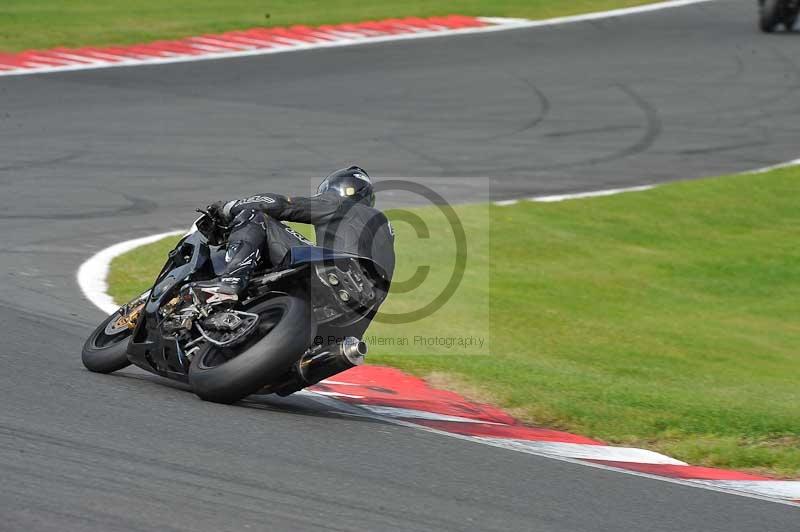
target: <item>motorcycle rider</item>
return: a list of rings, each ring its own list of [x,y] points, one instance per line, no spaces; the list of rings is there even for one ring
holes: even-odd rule
[[[218,279],[194,284],[201,290],[212,295],[207,301],[236,301],[247,287],[251,275],[266,254],[272,266],[279,264],[292,247],[313,245],[307,239],[281,222],[285,221],[305,223],[314,225],[318,246],[369,258],[376,264],[376,286],[380,303],[386,297],[395,267],[394,234],[388,219],[380,210],[374,208],[375,196],[372,181],[366,171],[356,166],[334,171],[321,182],[314,197],[289,197],[276,194],[262,194],[228,202],[220,201],[208,206],[208,213],[230,227],[225,269]],[[362,324],[351,335],[360,337],[373,316],[368,316],[367,322]]]

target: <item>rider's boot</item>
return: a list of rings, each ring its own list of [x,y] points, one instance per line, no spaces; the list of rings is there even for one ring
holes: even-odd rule
[[[196,295],[206,304],[215,304],[224,303],[235,304],[239,299],[241,282],[237,278],[235,282],[231,282],[236,278],[224,277],[219,277],[211,280],[192,283],[191,286],[194,290]]]
[[[210,304],[226,302],[237,302],[248,286],[251,274],[258,265],[260,258],[260,250],[248,241],[238,240],[229,244],[226,254],[226,261],[227,265],[224,272],[217,278],[207,281],[196,282],[191,286],[204,295],[206,303]]]

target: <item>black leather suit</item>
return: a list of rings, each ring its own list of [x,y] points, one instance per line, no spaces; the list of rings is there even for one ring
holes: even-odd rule
[[[266,254],[272,266],[279,264],[293,246],[313,245],[301,235],[281,222],[287,221],[311,224],[315,227],[316,245],[369,258],[377,265],[381,299],[386,297],[395,267],[394,234],[388,219],[382,212],[368,205],[340,196],[333,190],[313,197],[289,197],[273,194],[263,194],[228,202],[223,206],[223,215],[229,219],[233,219],[232,228],[228,241],[227,266],[221,281],[242,288],[247,284],[250,275]],[[372,319],[372,314],[348,330],[345,335],[361,337]]]

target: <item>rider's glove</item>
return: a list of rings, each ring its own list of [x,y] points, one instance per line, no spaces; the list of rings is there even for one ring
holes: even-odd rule
[[[207,206],[206,210],[212,218],[216,221],[221,223],[225,226],[229,221],[230,215],[225,213],[226,201],[217,201]]]

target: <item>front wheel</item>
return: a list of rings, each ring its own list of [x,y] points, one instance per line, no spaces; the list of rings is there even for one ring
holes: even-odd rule
[[[121,309],[105,319],[93,332],[85,342],[82,352],[82,362],[88,370],[99,373],[109,373],[120,370],[130,365],[127,355],[127,347],[132,331],[124,314],[124,309]]]
[[[761,30],[766,33],[772,33],[782,21],[783,4],[784,0],[763,0],[760,4],[760,16],[759,25]]]
[[[303,298],[292,296],[280,296],[257,304],[244,310],[259,315],[259,322],[247,343],[230,348],[221,348],[208,344],[193,356],[189,374],[189,381],[195,393],[204,400],[227,404],[233,403],[250,395],[284,375],[291,366],[308,348],[316,331],[316,323],[312,316],[309,303]]]

